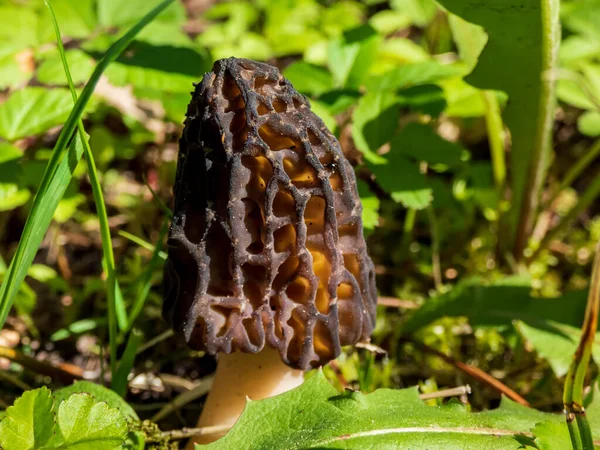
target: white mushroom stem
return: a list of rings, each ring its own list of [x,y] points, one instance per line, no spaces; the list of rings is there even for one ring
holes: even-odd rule
[[[228,425],[233,426],[244,409],[247,397],[254,401],[270,397],[290,390],[302,384],[304,371],[293,369],[283,363],[278,351],[266,346],[261,352],[254,354],[237,352],[230,354],[223,354],[219,355],[214,381],[198,423],[198,427],[207,427]],[[202,444],[211,443],[223,435],[199,436],[193,440],[197,443]],[[189,443],[188,449],[191,449],[193,444]]]

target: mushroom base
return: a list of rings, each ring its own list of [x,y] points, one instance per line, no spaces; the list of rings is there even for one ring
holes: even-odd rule
[[[302,384],[304,372],[290,367],[283,363],[278,351],[266,346],[261,352],[254,354],[237,352],[219,355],[213,386],[208,396],[198,423],[197,427],[205,427],[229,425],[233,426],[244,409],[247,397],[254,401],[270,397],[290,390]],[[193,443],[206,444],[214,441],[223,436],[218,434],[196,437],[188,444],[187,450],[193,449]]]

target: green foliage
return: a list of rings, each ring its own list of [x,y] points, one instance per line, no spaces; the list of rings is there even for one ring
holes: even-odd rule
[[[560,415],[538,412],[503,399],[501,406],[495,410],[478,413],[469,413],[463,404],[451,402],[443,406],[427,406],[418,396],[416,389],[393,390],[381,389],[368,395],[351,391],[341,394],[328,383],[320,370],[307,380],[298,388],[273,398],[249,403],[237,423],[227,436],[215,443],[195,448],[220,449],[231,449],[269,448],[273,449],[330,448],[356,449],[398,447],[417,449],[443,448],[448,449],[480,448],[505,450],[523,448],[524,443],[532,446],[535,439],[546,449],[559,449],[558,442],[568,442],[568,433]],[[547,442],[548,436],[553,436],[554,441]]]
[[[111,408],[104,402],[99,402],[88,393],[73,393],[63,400],[55,402],[47,388],[42,388],[28,391],[15,401],[14,405],[8,408],[4,417],[0,422],[0,444],[4,450],[54,449],[75,450],[81,449],[106,450],[120,447],[125,440],[128,428],[125,418],[117,409]]]
[[[73,76],[73,86],[67,82],[49,11],[40,1],[0,1],[0,253],[0,311],[5,318],[14,299],[16,320],[9,324],[25,335],[16,348],[39,358],[49,342],[66,361],[102,364],[112,358],[112,390],[84,381],[51,393],[46,389],[28,391],[7,410],[0,434],[23,448],[95,448],[81,441],[87,432],[101,448],[117,447],[125,440],[122,420],[130,425],[125,448],[143,448],[145,442],[167,446],[170,438],[158,430],[193,425],[198,408],[186,407],[156,424],[139,420],[152,414],[127,403],[168,402],[176,394],[168,383],[154,385],[150,373],[170,372],[194,379],[207,375],[196,353],[168,340],[160,309],[162,268],[178,140],[191,89],[217,58],[235,56],[276,63],[337,137],[357,171],[365,234],[376,266],[380,295],[398,297],[412,310],[380,307],[373,343],[386,349],[386,357],[350,348],[324,373],[336,383],[375,393],[338,393],[317,374],[298,390],[277,398],[252,403],[229,436],[208,448],[376,448],[401,444],[408,448],[569,448],[569,433],[559,417],[519,407],[503,399],[500,409],[474,414],[452,401],[425,407],[414,390],[375,390],[384,387],[421,385],[427,391],[471,383],[473,410],[493,407],[496,395],[447,364],[419,352],[410,342],[414,338],[498,377],[542,410],[561,410],[560,387],[579,339],[593,242],[599,239],[597,158],[600,146],[589,139],[600,137],[600,4],[597,0],[561,1],[562,39],[557,70],[553,60],[557,46],[557,1],[510,0],[497,5],[463,0],[417,0],[321,1],[239,0],[207,3],[200,11],[196,2],[173,2],[150,23],[142,17],[159,1],[55,0],[51,1],[67,49],[63,54]],[[522,203],[527,202],[532,243],[519,265],[504,251],[512,248]],[[7,370],[34,386],[47,382],[12,364]],[[144,378],[148,386],[130,391],[131,371]],[[593,431],[598,429],[597,401],[587,408]],[[552,81],[556,79],[560,107],[553,111]],[[73,87],[79,100],[75,109],[67,87]],[[118,37],[137,22],[135,31],[119,42]],[[550,165],[549,130],[556,152]],[[538,196],[543,200],[541,216],[534,202]],[[2,387],[3,401],[14,394]],[[83,358],[77,353],[91,340]],[[104,423],[114,439],[100,431]],[[512,139],[503,139],[505,124]],[[113,278],[100,279],[103,270]]]

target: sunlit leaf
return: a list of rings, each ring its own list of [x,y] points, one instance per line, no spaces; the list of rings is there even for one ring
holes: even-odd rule
[[[25,450],[36,449],[44,447],[53,435],[55,426],[54,421],[53,407],[54,401],[48,388],[42,388],[28,391],[15,401],[14,405],[8,408],[5,416],[0,423],[0,446],[5,450]]]
[[[52,127],[61,124],[67,118],[72,107],[72,101],[68,89],[49,89],[37,87],[29,87],[13,93],[6,102],[0,104],[0,136],[10,141],[43,132]]]

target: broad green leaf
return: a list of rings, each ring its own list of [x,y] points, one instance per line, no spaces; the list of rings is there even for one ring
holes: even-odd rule
[[[360,180],[357,180],[357,185],[362,205],[362,219],[365,232],[371,231],[378,226],[380,201],[378,197],[370,191],[366,183]]]
[[[555,69],[560,38],[558,14],[559,0],[506,0],[491,7],[489,3],[475,0],[440,0],[440,4],[463,19],[484,28],[489,38],[473,71],[466,79],[471,84],[480,89],[500,90],[506,92],[510,99],[504,112],[504,121],[511,131],[512,143],[511,160],[512,168],[512,208],[509,217],[511,233],[506,240],[509,247],[514,242],[516,229],[519,225],[521,235],[530,231],[523,228],[532,221],[519,216],[526,194],[529,207],[525,212],[534,212],[541,185],[548,165],[550,150],[550,136],[554,111],[554,91],[552,79],[545,75]]]
[[[18,51],[27,48],[36,47],[40,43],[37,32],[39,20],[38,16],[33,9],[23,6],[16,6],[0,5],[0,17],[5,18],[10,18],[10,20],[3,20],[0,30],[0,46],[6,50]]]
[[[43,387],[38,389],[27,391],[15,401],[14,405],[8,408],[5,416],[0,422],[0,447],[5,450],[30,450],[42,448],[50,439],[54,432],[54,427],[53,400],[49,389]]]
[[[578,61],[596,58],[600,53],[600,40],[587,38],[577,35],[571,35],[562,40],[559,52],[559,58],[561,65],[570,66],[575,66]]]
[[[477,413],[469,413],[463,405],[452,401],[443,406],[428,406],[419,399],[417,390],[413,388],[399,390],[381,389],[367,395],[349,390],[341,394],[327,382],[322,372],[318,371],[301,386],[287,393],[260,401],[249,401],[242,415],[229,434],[214,443],[196,448],[211,450],[270,449],[274,450],[309,449],[394,449],[429,450],[433,449],[456,450],[470,449],[507,450],[523,448],[523,433],[531,433],[540,421],[559,425],[564,420],[561,414],[543,413],[503,399],[499,409]]]
[[[433,18],[437,9],[436,4],[434,0],[391,0],[390,3],[395,10],[405,13],[412,19],[413,23],[419,26],[426,26]]]
[[[395,152],[406,156],[417,161],[422,161],[426,162],[430,165],[442,165],[448,167],[456,166],[466,159],[467,151],[458,145],[442,138],[434,131],[432,127],[424,124],[416,123],[409,123],[392,139],[390,154]]]
[[[392,10],[383,10],[372,15],[369,20],[369,24],[381,34],[386,35],[410,26],[411,18],[408,14]]]
[[[109,408],[105,402],[96,402],[94,398],[88,394],[82,393],[74,393],[59,405],[57,416],[57,430],[56,443],[61,442],[58,448],[68,450],[107,450],[120,448],[127,436],[128,428],[125,418],[117,409]]]
[[[555,422],[546,421],[539,423],[532,429],[536,437],[535,442],[539,450],[562,450],[571,448],[571,441],[569,437],[569,434],[566,423],[561,423]]]
[[[331,42],[329,48],[329,55],[328,62],[329,68],[333,76],[334,85],[337,87],[356,88],[360,87],[364,80],[372,63],[375,61],[381,38],[373,28],[367,25],[366,25],[344,32],[343,36]]]
[[[360,2],[344,0],[346,1],[333,2],[321,10],[319,27],[323,30],[326,35],[330,37],[337,37],[345,31],[359,26],[364,23],[365,15],[365,8]]]
[[[69,398],[73,393],[87,393],[94,397],[97,402],[105,402],[110,408],[119,410],[122,415],[129,420],[137,420],[139,419],[133,408],[120,396],[113,391],[98,384],[86,381],[76,381],[74,384],[54,391],[54,396],[58,405]],[[89,327],[85,330],[89,331]]]
[[[438,81],[463,75],[465,70],[455,65],[441,64],[435,61],[423,61],[410,64],[400,65],[393,70],[382,75],[372,77],[366,81],[366,86],[369,91],[391,91],[418,85],[434,83]]]
[[[67,89],[49,89],[38,87],[28,87],[12,94],[4,103],[0,104],[0,136],[10,141],[40,133],[60,124],[66,120],[72,107],[72,100]]]
[[[94,31],[97,25],[97,19],[94,6],[94,0],[78,0],[75,2],[71,0],[52,0],[51,4],[61,29],[62,35],[72,38],[86,38]],[[55,38],[55,34],[53,28],[51,18],[45,7],[40,15],[41,38],[43,42],[53,42]]]
[[[131,0],[127,1],[117,0],[103,0],[98,2],[97,11],[99,23],[104,27],[132,25],[142,19],[146,14],[149,11],[160,4],[161,0]],[[183,5],[179,2],[174,2],[162,12],[158,16],[155,20],[167,22],[174,24],[181,24],[185,21],[186,15]]]
[[[320,102],[314,99],[311,103],[311,109],[317,116],[321,118],[327,127],[332,133],[336,134],[337,130],[337,123],[335,118],[329,111],[327,105]]]
[[[578,118],[577,125],[578,130],[583,134],[591,137],[595,137],[600,136],[600,112],[596,111],[586,111]]]
[[[307,95],[319,96],[323,93],[332,89],[333,85],[331,73],[323,68],[302,61],[298,61],[291,64],[283,71],[283,75],[291,81],[293,85],[298,91]]]
[[[410,160],[399,152],[391,152],[386,155],[385,164],[374,164],[369,166],[375,175],[378,182],[384,190],[390,194],[393,200],[403,205],[407,208],[420,210],[425,208],[432,202],[432,190],[427,181],[426,177],[420,170],[418,164]]]
[[[322,7],[313,1],[293,2],[269,1],[265,6],[266,17],[263,32],[273,50],[274,54],[278,56],[301,54],[313,45],[323,40],[324,35],[314,27],[319,21]]]
[[[340,114],[348,110],[349,108],[357,103],[361,97],[360,92],[353,90],[332,90],[322,95],[319,99],[320,102],[327,105],[329,112],[334,115]]]
[[[74,84],[79,84],[85,82],[91,74],[95,66],[95,61],[83,51],[76,49],[66,51],[66,56],[73,79]],[[40,82],[55,85],[67,85],[67,84],[60,56],[57,52],[53,57],[44,60],[37,70],[37,77]]]
[[[562,376],[566,374],[571,363],[578,344],[581,332],[578,327],[562,324],[548,319],[546,327],[532,326],[524,322],[519,322],[517,326],[521,333],[540,356],[548,361],[557,376]],[[600,355],[600,336],[594,344],[593,350],[595,355]]]
[[[388,92],[379,92],[370,92],[361,98],[356,108],[353,113],[352,137],[356,146],[363,154],[366,160],[373,163],[383,163],[385,160],[376,153],[379,148],[390,140],[397,128],[400,114],[400,110],[397,99]]]
[[[393,38],[387,39],[381,44],[379,51],[379,55],[377,63],[379,69],[381,66],[381,59],[388,59],[391,64],[395,63],[395,66],[390,65],[389,69],[393,69],[397,67],[401,64],[413,63],[430,60],[430,56],[424,48],[411,40],[406,38]]]
[[[565,28],[573,32],[579,33],[589,38],[597,40],[600,38],[600,0],[582,0],[573,2],[564,2],[561,6],[561,18]]]
[[[466,316],[473,326],[509,326],[519,321],[519,328],[533,347],[549,360],[555,373],[559,376],[564,375],[569,365],[571,357],[579,341],[579,329],[585,308],[586,298],[585,292],[570,292],[558,298],[546,298],[532,297],[530,280],[520,277],[509,277],[487,286],[478,278],[468,279],[458,284],[450,292],[430,299],[403,324],[402,329],[404,333],[412,333],[442,317]],[[600,358],[600,335],[594,347],[594,354]]]
[[[557,83],[557,97],[561,101],[581,109],[592,110],[596,108],[589,96],[583,89],[581,84],[571,79],[560,79]]]
[[[145,89],[172,92],[179,92],[188,94],[192,88],[192,83],[200,80],[205,72],[209,70],[207,56],[194,49],[187,47],[175,47],[167,45],[153,45],[146,42],[136,41],[129,47],[127,52],[123,55],[112,65],[106,70],[106,75],[113,84],[120,86],[131,84],[142,96]]]
[[[32,78],[34,69],[34,67],[26,64],[20,64],[19,61],[22,58],[28,58],[27,54],[5,47],[0,49],[0,89],[12,88],[28,81]]]
[[[0,211],[6,211],[11,210],[24,204],[30,197],[30,193],[28,189],[24,188],[21,183],[21,176],[22,168],[20,162],[22,156],[22,152],[9,144],[0,142]]]
[[[466,65],[470,71],[474,68],[483,49],[487,43],[488,37],[484,29],[480,26],[471,23],[464,20],[460,17],[449,13],[448,18],[449,24],[452,31],[453,38],[458,48],[459,55],[461,59]]]

